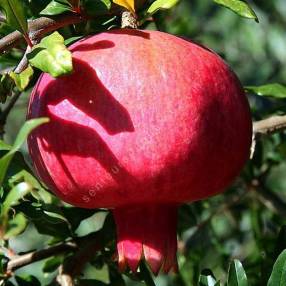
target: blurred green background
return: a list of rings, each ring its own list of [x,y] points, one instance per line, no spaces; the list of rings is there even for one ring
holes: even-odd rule
[[[259,139],[253,159],[248,163],[240,177],[226,193],[204,201],[183,206],[180,210],[179,223],[179,250],[178,257],[180,268],[180,275],[160,276],[154,279],[157,286],[165,286],[169,285],[188,286],[196,285],[199,275],[203,269],[210,269],[217,278],[225,283],[229,262],[236,257],[242,262],[249,279],[249,285],[257,286],[266,285],[274,262],[278,255],[286,246],[286,171],[286,142],[285,133],[281,133]],[[261,23],[239,17],[229,10],[216,5],[211,0],[181,0],[177,6],[168,11],[159,12],[155,17],[159,30],[190,38],[207,46],[221,55],[238,75],[244,86],[279,82],[286,85],[286,0],[262,0],[250,1]],[[273,114],[284,114],[286,109],[284,99],[276,99],[264,98],[249,94],[248,97],[251,105],[254,121]],[[24,233],[10,240],[10,245],[17,253],[43,247],[51,237],[38,234],[32,223]],[[5,141],[11,143],[25,120],[29,91],[23,94],[10,115],[6,127]],[[51,281],[55,273],[42,274],[43,261],[17,271],[18,275],[31,273],[39,278],[44,286],[44,281]],[[108,283],[107,267],[89,264],[85,271],[85,278],[95,278]],[[85,233],[101,224],[106,214],[102,214],[83,223],[81,231]],[[46,5],[48,1],[31,1],[39,11]],[[136,282],[124,275],[127,285],[142,285],[142,282]],[[155,25],[151,23],[148,28],[154,29]]]

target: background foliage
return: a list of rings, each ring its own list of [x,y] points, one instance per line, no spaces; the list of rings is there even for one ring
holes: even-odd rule
[[[75,277],[75,285],[150,285],[165,286],[172,285],[185,286],[200,285],[259,286],[264,285],[273,286],[286,285],[286,219],[286,136],[283,130],[274,134],[257,136],[254,155],[234,184],[223,194],[210,199],[181,207],[178,228],[179,249],[178,256],[180,273],[175,275],[152,277],[146,265],[142,265],[138,274],[118,273],[114,260],[115,242],[114,225],[112,219],[105,210],[85,210],[72,207],[61,202],[48,192],[43,185],[33,177],[26,148],[22,144],[31,129],[43,122],[39,121],[29,122],[19,131],[24,124],[28,97],[41,69],[57,76],[70,71],[71,66],[61,66],[62,70],[55,70],[53,63],[54,55],[62,49],[69,55],[64,46],[84,35],[120,26],[120,12],[108,16],[105,12],[114,7],[109,0],[81,1],[91,18],[87,21],[57,29],[60,34],[52,34],[40,43],[31,43],[40,45],[43,55],[33,50],[29,57],[30,65],[22,68],[22,73],[12,72],[23,57],[27,44],[22,42],[0,57],[0,68],[2,76],[0,87],[1,110],[0,117],[0,131],[4,138],[0,143],[0,200],[1,204],[0,221],[0,285],[59,285],[62,273],[69,272]],[[286,38],[285,34],[286,18],[286,0],[252,0],[250,9],[244,1],[198,0],[162,1],[147,1],[141,9],[132,5],[132,1],[114,1],[131,10],[137,10],[143,28],[155,29],[190,38],[207,46],[219,53],[226,60],[239,76],[247,91],[252,110],[253,117],[256,121],[271,115],[281,115],[285,114],[286,82]],[[79,1],[55,0],[51,1],[29,0],[22,1],[0,0],[0,6],[6,17],[6,23],[1,19],[0,32],[1,38],[15,30],[21,31],[30,45],[27,20],[41,17],[40,13],[50,16],[64,17],[70,13],[78,12]],[[17,269],[10,263],[19,255],[41,250],[51,246],[56,255]],[[51,57],[50,63],[43,62],[43,57]],[[6,112],[14,98],[16,104]],[[173,9],[156,11],[161,7]]]

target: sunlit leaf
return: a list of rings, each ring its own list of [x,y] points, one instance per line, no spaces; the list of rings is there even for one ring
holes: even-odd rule
[[[217,284],[217,282],[213,274],[209,269],[204,269],[206,270],[203,270],[199,277],[199,286],[216,286]]]
[[[26,195],[32,190],[31,186],[27,183],[26,182],[22,182],[17,185],[11,190],[9,192],[3,204],[1,211],[2,215],[6,215],[11,207],[16,206],[24,197]]]
[[[25,182],[31,185],[33,191],[32,192],[33,197],[46,203],[46,204],[50,204],[52,201],[52,195],[44,189],[35,177],[30,173],[26,170],[22,169],[22,170],[15,174],[13,174],[13,176],[9,178],[9,185],[13,186],[20,182]]]
[[[258,18],[254,11],[248,3],[244,0],[213,0],[214,2],[227,8],[231,10],[237,14],[243,17],[253,19],[257,22],[258,22]]]
[[[8,221],[8,223],[5,232],[4,239],[8,239],[16,236],[23,232],[26,228],[27,224],[27,221],[25,217],[22,213],[19,213],[15,215],[15,217]]]
[[[14,72],[10,72],[10,76],[14,81],[19,90],[21,91],[25,90],[34,74],[33,68],[29,65],[24,71],[19,74],[18,74]]]
[[[54,77],[58,77],[62,75],[69,74],[71,73],[73,68],[72,63],[72,56],[70,51],[66,47],[64,43],[64,39],[58,32],[54,32],[54,33],[42,39],[38,45],[34,46],[32,52],[28,56],[29,62],[35,67],[41,70],[50,74]]]
[[[248,93],[249,92],[256,94],[260,96],[270,97],[279,98],[286,98],[286,86],[276,83],[272,83],[274,84],[268,84],[260,86],[246,86],[245,89]]]
[[[180,0],[156,0],[156,1],[152,3],[150,7],[148,8],[147,13],[149,14],[153,14],[159,10],[165,9],[169,9],[176,5]]]

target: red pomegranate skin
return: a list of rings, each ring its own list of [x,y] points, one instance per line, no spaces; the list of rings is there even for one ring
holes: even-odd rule
[[[252,133],[251,117],[248,103],[240,83],[236,76],[217,54],[199,45],[162,32],[133,30],[110,31],[82,39],[70,47],[73,55],[74,73],[55,79],[46,73],[42,75],[34,89],[29,103],[28,118],[49,117],[51,122],[41,126],[28,137],[29,149],[37,174],[52,191],[63,200],[73,205],[85,208],[108,208],[113,210],[117,227],[117,245],[120,270],[124,270],[128,266],[132,271],[136,270],[141,259],[146,259],[155,275],[161,269],[166,272],[177,268],[176,255],[177,244],[176,237],[177,208],[180,204],[206,198],[223,191],[240,172],[249,155]]]

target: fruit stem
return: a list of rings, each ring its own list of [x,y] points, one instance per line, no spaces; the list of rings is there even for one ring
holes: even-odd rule
[[[138,23],[136,15],[132,12],[130,11],[123,11],[121,21],[121,28],[126,28],[137,29],[138,27]]]

